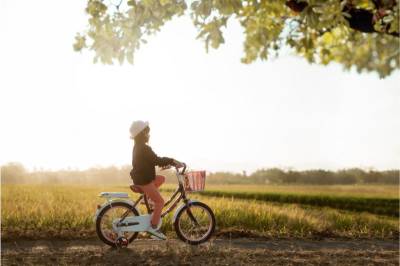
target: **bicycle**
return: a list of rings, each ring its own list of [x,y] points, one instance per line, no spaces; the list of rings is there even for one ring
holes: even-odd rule
[[[141,194],[139,198],[134,202],[129,198],[128,193],[118,192],[102,192],[98,195],[107,200],[104,204],[98,205],[94,220],[96,224],[96,231],[98,236],[105,244],[115,247],[125,247],[135,240],[140,232],[147,232],[151,225],[150,224],[152,210],[147,197],[139,187],[132,185],[130,187],[132,191]],[[177,167],[175,167],[178,182],[178,186],[169,200],[165,202],[164,208],[171,204],[161,215],[159,227],[161,226],[163,218],[175,208],[182,199],[183,203],[175,211],[172,221],[174,229],[179,239],[191,245],[197,245],[205,242],[210,239],[215,229],[216,222],[214,214],[210,207],[204,203],[196,200],[192,200],[187,197],[186,192],[192,192],[204,190],[205,172],[200,185],[193,185],[196,175],[191,176],[186,172],[186,164],[184,164],[181,173]],[[136,207],[142,201],[146,207],[147,213],[142,215]],[[194,177],[190,181],[188,177]],[[117,214],[112,216],[112,212]]]

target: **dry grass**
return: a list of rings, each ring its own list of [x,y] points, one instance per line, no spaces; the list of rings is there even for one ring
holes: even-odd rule
[[[365,213],[360,213],[337,210],[329,208],[308,207],[295,204],[281,204],[267,203],[251,200],[234,200],[230,198],[216,198],[192,194],[191,197],[206,202],[214,211],[216,216],[218,233],[228,232],[248,232],[254,235],[276,237],[306,237],[327,236],[356,238],[360,237],[375,238],[397,238],[399,224],[397,218],[386,217]],[[129,187],[84,186],[60,185],[3,185],[1,198],[2,204],[1,218],[3,239],[24,237],[39,238],[86,238],[95,236],[93,217],[96,205],[104,201],[96,196],[102,191],[129,191]],[[172,236],[171,216],[167,216],[164,222],[164,229]],[[131,197],[136,198],[137,194],[130,193]]]

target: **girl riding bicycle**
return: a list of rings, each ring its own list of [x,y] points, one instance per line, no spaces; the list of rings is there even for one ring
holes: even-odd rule
[[[155,175],[155,166],[166,167],[172,165],[178,167],[183,167],[182,163],[174,159],[166,157],[158,157],[149,145],[147,145],[150,136],[149,134],[150,130],[148,121],[134,121],[130,128],[131,139],[134,139],[134,144],[132,156],[132,168],[130,175],[134,184],[138,187],[153,201],[154,205],[151,221],[151,227],[148,232],[161,239],[166,239],[165,235],[160,230],[159,225],[162,209],[164,205],[164,201],[158,189],[165,181],[165,177],[160,175]]]

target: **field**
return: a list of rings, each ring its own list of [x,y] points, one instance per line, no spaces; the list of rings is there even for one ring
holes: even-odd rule
[[[152,241],[144,234],[126,249],[113,249],[106,246],[97,238],[92,218],[97,205],[103,203],[102,199],[96,196],[102,191],[126,191],[133,199],[139,195],[131,193],[127,186],[73,185],[7,185],[1,187],[1,211],[2,265],[111,265],[131,263],[145,265],[247,265],[398,265],[399,250],[398,187],[385,185],[375,186],[237,186],[208,186],[206,192],[190,194],[190,198],[203,201],[212,208],[216,216],[217,226],[215,236],[211,241],[198,247],[189,246],[178,240],[171,226],[171,214],[164,219],[163,228],[169,239],[165,241]],[[165,184],[162,194],[167,198],[174,186]]]
[[[394,186],[209,186],[205,194],[191,194],[190,197],[203,201],[214,210],[217,221],[217,235],[232,237],[238,236],[278,238],[307,238],[311,239],[328,237],[384,239],[398,239],[399,231],[398,210],[398,188]],[[2,239],[6,240],[22,238],[39,239],[57,238],[62,239],[84,239],[96,236],[92,218],[97,204],[103,203],[103,199],[96,197],[100,191],[128,191],[133,198],[138,197],[125,186],[115,186],[35,185],[2,185],[2,206]],[[169,215],[162,226],[169,236],[174,237]],[[165,199],[170,193],[172,185],[166,185],[163,192]]]
[[[200,194],[207,196],[241,199],[247,199],[268,202],[291,203],[296,203],[313,206],[330,207],[343,210],[358,211],[363,211],[375,214],[379,214],[398,217],[399,211],[398,188],[394,186],[383,185],[379,186],[356,186],[358,185],[348,186],[286,186],[234,185],[220,185],[218,186],[213,186]],[[172,188],[165,188],[166,191],[172,191]]]

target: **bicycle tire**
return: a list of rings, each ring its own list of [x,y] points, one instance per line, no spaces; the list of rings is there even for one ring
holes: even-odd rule
[[[127,203],[123,202],[116,202],[111,204],[110,204],[103,208],[103,209],[99,214],[96,219],[96,232],[101,241],[106,244],[113,247],[116,247],[116,243],[110,241],[104,236],[100,227],[101,225],[101,220],[104,214],[111,209],[115,207],[125,207],[132,211],[135,216],[139,216],[140,215],[138,211],[131,205]],[[128,239],[129,243],[136,239],[139,233],[140,232],[134,232],[134,234]]]
[[[215,216],[213,212],[209,206],[204,203],[200,202],[192,202],[189,204],[189,208],[192,206],[198,206],[202,208],[207,211],[209,216],[211,219],[211,223],[210,228],[204,236],[197,240],[193,240],[186,238],[184,233],[181,230],[179,223],[183,213],[187,210],[188,206],[186,206],[179,210],[179,211],[174,222],[174,228],[179,239],[180,239],[184,242],[193,245],[198,245],[207,241],[208,241],[213,234],[215,230],[216,225],[216,221]]]

